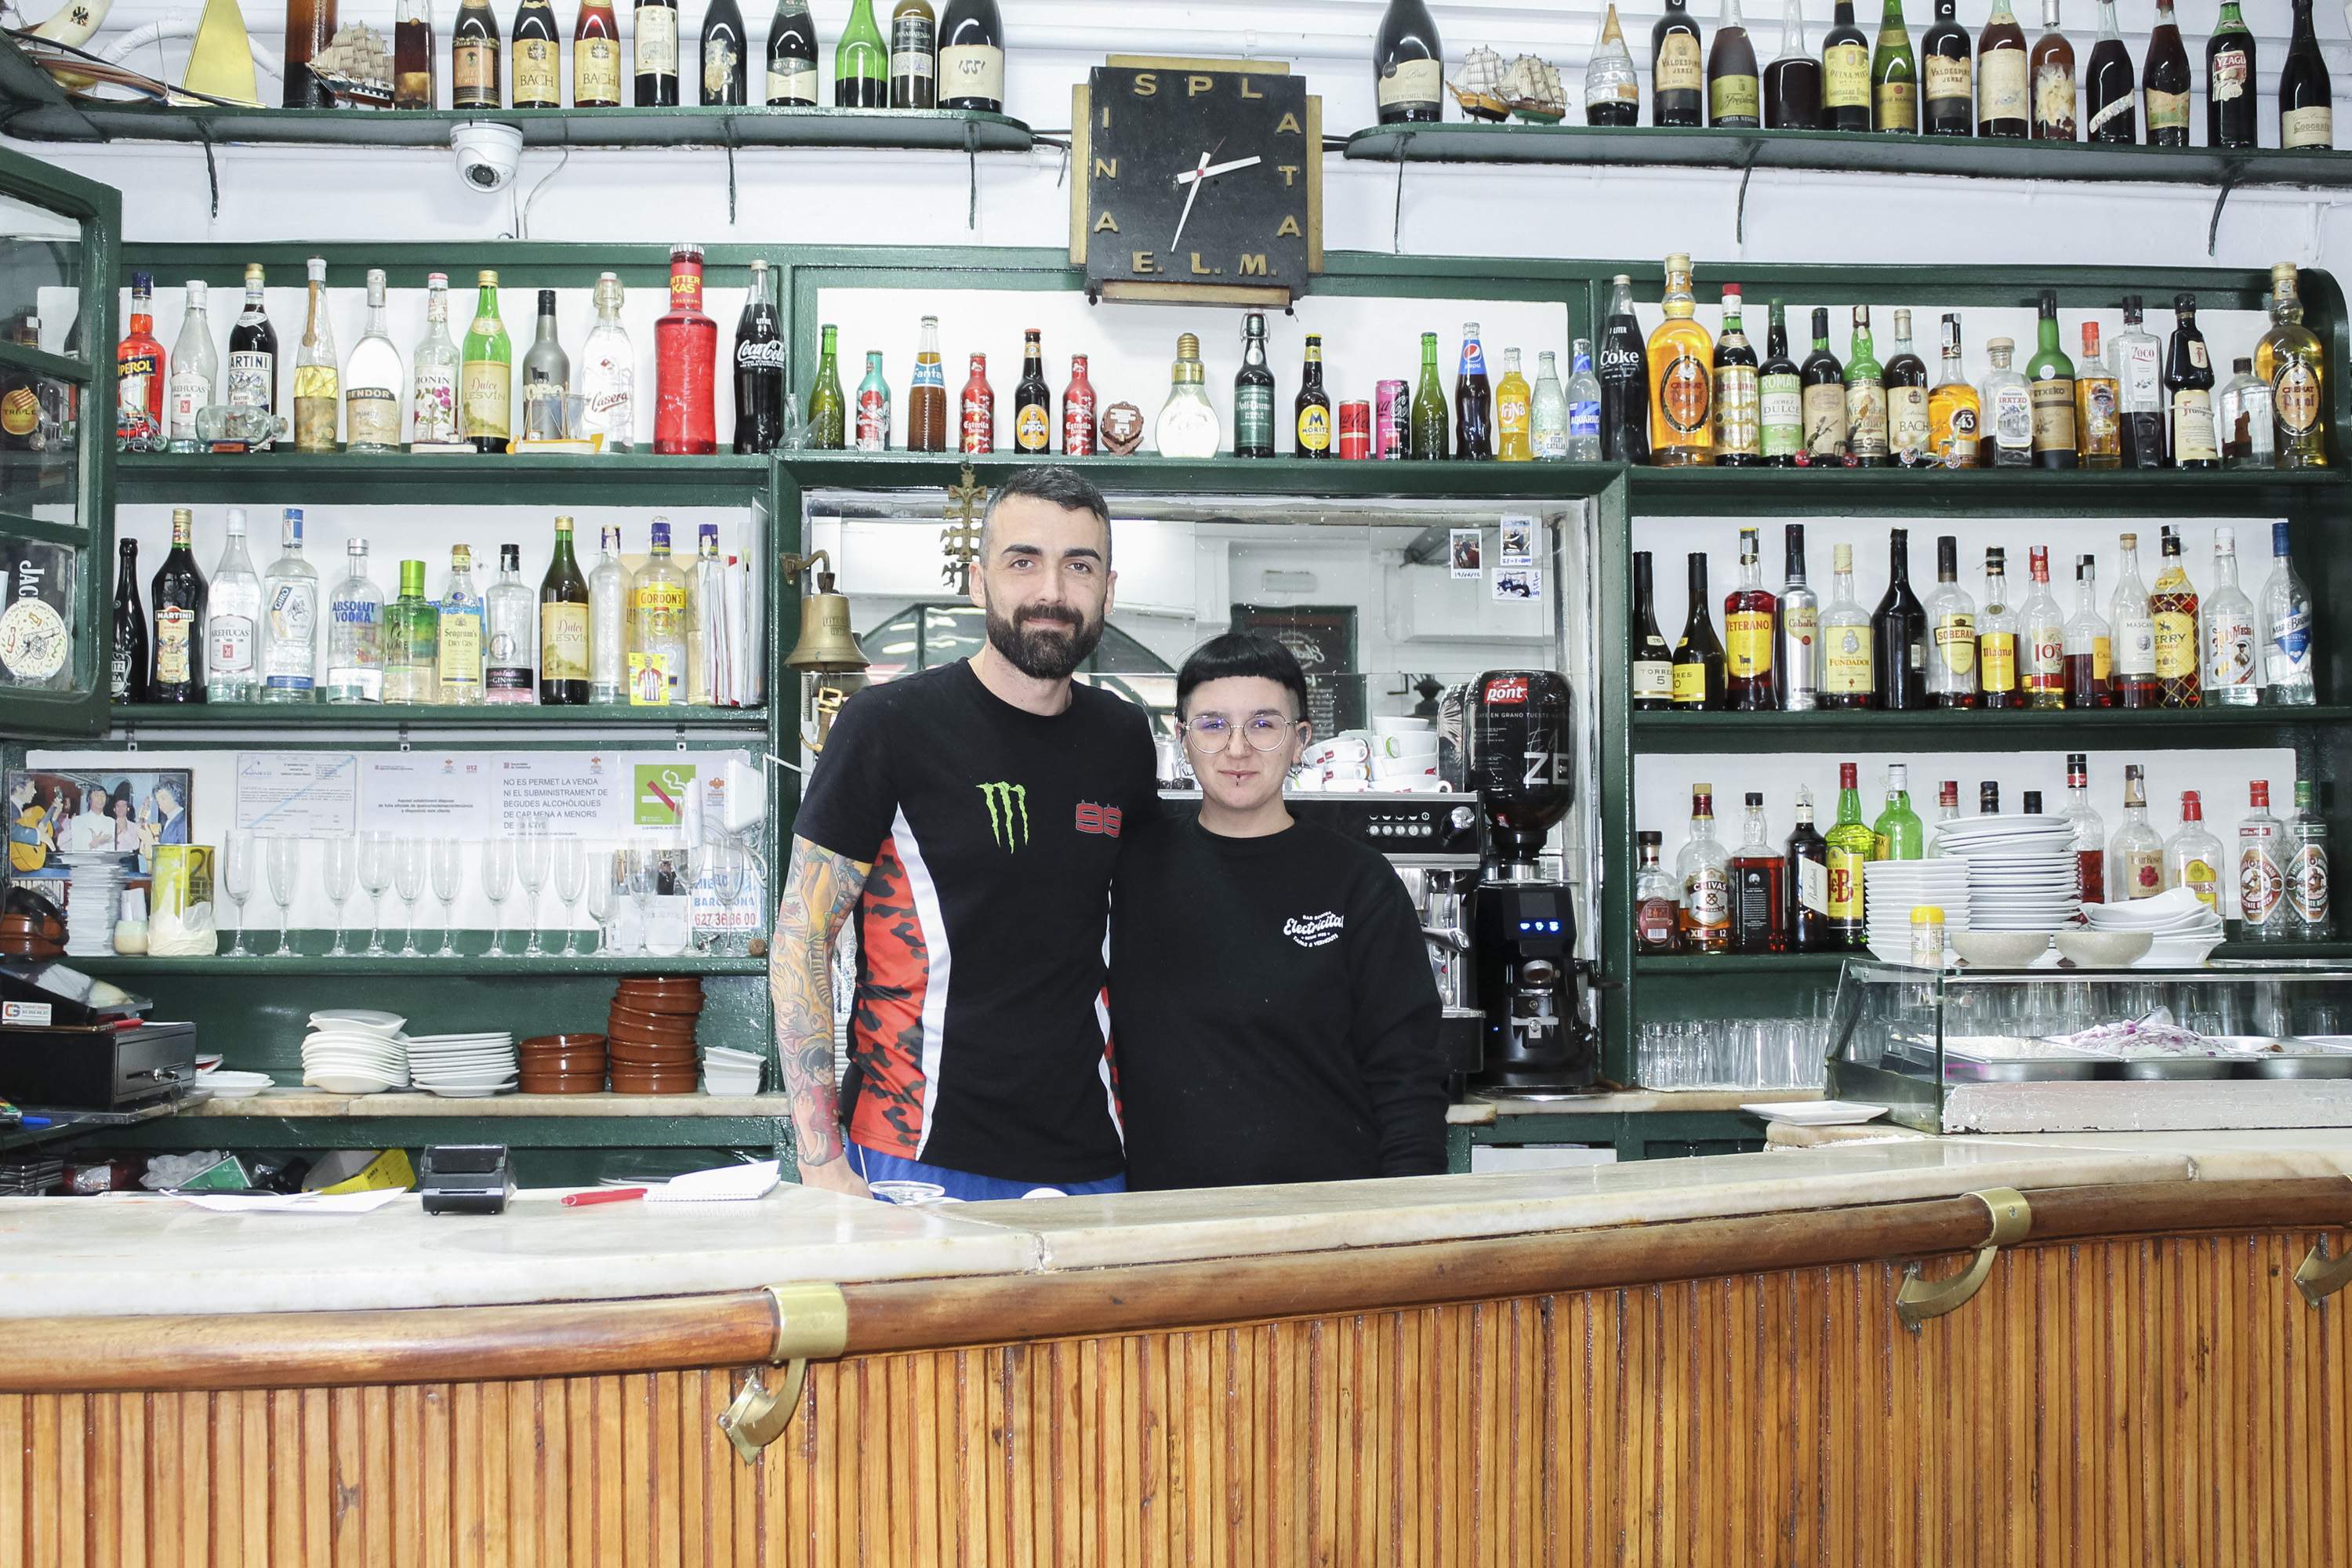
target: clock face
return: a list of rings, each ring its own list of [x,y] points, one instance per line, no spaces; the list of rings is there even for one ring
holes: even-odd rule
[[[1108,281],[1202,286],[1239,286],[1303,291],[1319,255],[1319,118],[1302,78],[1171,67],[1097,67],[1090,75],[1082,152],[1086,174],[1073,209],[1073,259],[1084,259],[1090,289]]]

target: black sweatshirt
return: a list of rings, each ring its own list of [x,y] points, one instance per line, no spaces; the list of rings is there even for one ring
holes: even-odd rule
[[[1190,816],[1170,816],[1129,841],[1118,863],[1113,899],[1109,1001],[1130,1188],[1160,1189],[1441,1173],[1444,1168],[1445,1068],[1437,1035],[1442,1007],[1414,910],[1394,869],[1374,851],[1309,822],[1256,839],[1217,837]]]

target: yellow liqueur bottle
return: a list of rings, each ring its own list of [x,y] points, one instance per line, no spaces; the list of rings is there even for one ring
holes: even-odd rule
[[[1675,252],[1665,260],[1664,319],[1647,339],[1650,382],[1652,463],[1660,467],[1712,465],[1713,340],[1695,318],[1692,266],[1688,255]]]

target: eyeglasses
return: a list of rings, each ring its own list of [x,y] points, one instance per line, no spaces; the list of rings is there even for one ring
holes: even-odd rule
[[[1276,750],[1292,735],[1299,721],[1286,721],[1270,713],[1258,713],[1247,719],[1240,728],[1252,749],[1263,752]],[[1194,748],[1211,754],[1227,749],[1234,725],[1223,714],[1203,714],[1183,721],[1182,727]]]

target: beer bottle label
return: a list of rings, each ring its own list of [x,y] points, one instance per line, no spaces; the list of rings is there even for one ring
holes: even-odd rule
[[[1329,409],[1321,404],[1311,404],[1299,410],[1297,422],[1296,441],[1298,449],[1305,451],[1323,451],[1328,449],[1330,439]]]
[[[1050,449],[1051,440],[1050,420],[1044,404],[1028,404],[1017,410],[1014,434],[1016,449],[1024,452],[1045,452]]]
[[[1234,405],[1235,447],[1257,449],[1270,448],[1273,443],[1272,390],[1264,384],[1252,384],[1236,388]]]

